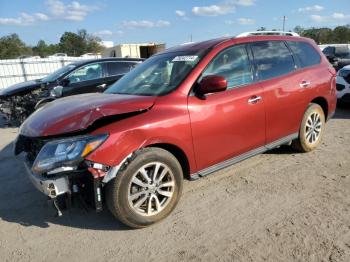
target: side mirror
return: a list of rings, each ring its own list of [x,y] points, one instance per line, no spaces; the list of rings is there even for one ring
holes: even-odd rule
[[[227,82],[225,78],[221,76],[215,75],[209,75],[204,77],[203,78],[199,84],[198,92],[202,95],[210,93],[212,93],[224,91],[227,89]]]
[[[50,96],[53,97],[57,98],[62,96],[62,94],[63,86],[57,86],[53,88],[50,93]]]
[[[68,78],[65,78],[61,81],[61,85],[64,87],[69,85],[70,81]]]

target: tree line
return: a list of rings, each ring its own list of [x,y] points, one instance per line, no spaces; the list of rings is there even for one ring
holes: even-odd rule
[[[61,37],[59,43],[55,44],[48,44],[42,40],[38,41],[37,45],[33,46],[26,45],[19,37],[17,34],[11,34],[0,38],[0,59],[12,59],[24,55],[32,56],[33,55],[43,57],[57,53],[65,53],[70,56],[79,56],[85,53],[98,53],[102,51],[104,47],[101,44],[101,39],[91,34],[88,34],[86,30],[82,29],[77,31],[77,33],[69,32],[65,32]],[[305,37],[312,38],[317,44],[350,43],[350,25],[343,26],[338,26],[333,29],[325,27],[319,28],[304,28],[300,26],[295,26],[294,31]],[[262,31],[268,30],[264,27],[262,27],[257,30]]]
[[[48,44],[43,40],[38,41],[37,45],[33,46],[26,45],[20,38],[17,34],[11,34],[0,38],[0,59],[13,59],[22,56],[35,56],[46,57],[53,54],[58,53],[65,53],[69,56],[79,56],[86,53],[100,53],[104,48],[101,43],[101,39],[91,34],[88,34],[86,30],[82,29],[77,31],[77,33],[71,32],[67,32],[63,33],[58,44]]]
[[[307,29],[300,26],[296,26],[293,31],[297,33],[301,36],[313,39],[317,44],[350,44],[350,25],[347,25],[343,26],[338,26],[333,29],[325,27],[319,28],[307,28]],[[259,31],[269,31],[265,27],[261,27],[256,30]],[[278,31],[277,29],[273,29],[270,31]]]
[[[326,27],[320,28],[312,28],[306,29],[300,26],[294,27],[294,31],[302,36],[306,37],[311,38],[318,44],[350,44],[350,25],[346,25],[344,26],[338,26],[333,29],[327,28]]]

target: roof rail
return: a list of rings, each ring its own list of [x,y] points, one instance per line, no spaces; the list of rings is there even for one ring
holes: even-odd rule
[[[245,32],[238,35],[235,37],[244,37],[251,36],[268,35],[277,35],[294,36],[299,37],[300,35],[294,32],[275,31],[253,31],[251,32]]]

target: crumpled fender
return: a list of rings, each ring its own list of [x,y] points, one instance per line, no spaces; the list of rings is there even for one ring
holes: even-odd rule
[[[146,96],[123,95],[113,94],[90,93],[88,94],[78,95],[60,99],[49,103],[32,114],[22,125],[20,129],[20,134],[25,136],[34,137],[39,137],[54,136],[78,132],[86,129],[92,125],[98,120],[110,116],[115,116],[137,112],[141,112],[147,110],[152,107],[155,101],[156,97]]]

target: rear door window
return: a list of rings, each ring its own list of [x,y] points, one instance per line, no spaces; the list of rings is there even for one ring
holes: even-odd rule
[[[303,42],[287,41],[288,44],[298,60],[299,60],[300,65],[302,68],[311,66],[319,64],[321,62],[321,58],[319,54],[310,44]]]
[[[113,76],[123,74],[125,74],[131,70],[135,65],[134,63],[126,62],[108,62],[107,65],[107,76]]]
[[[295,65],[294,60],[291,53],[283,41],[263,41],[261,42],[256,42],[252,44],[252,48],[257,69],[257,73],[260,80],[265,80],[284,75],[289,73],[295,70]]]

